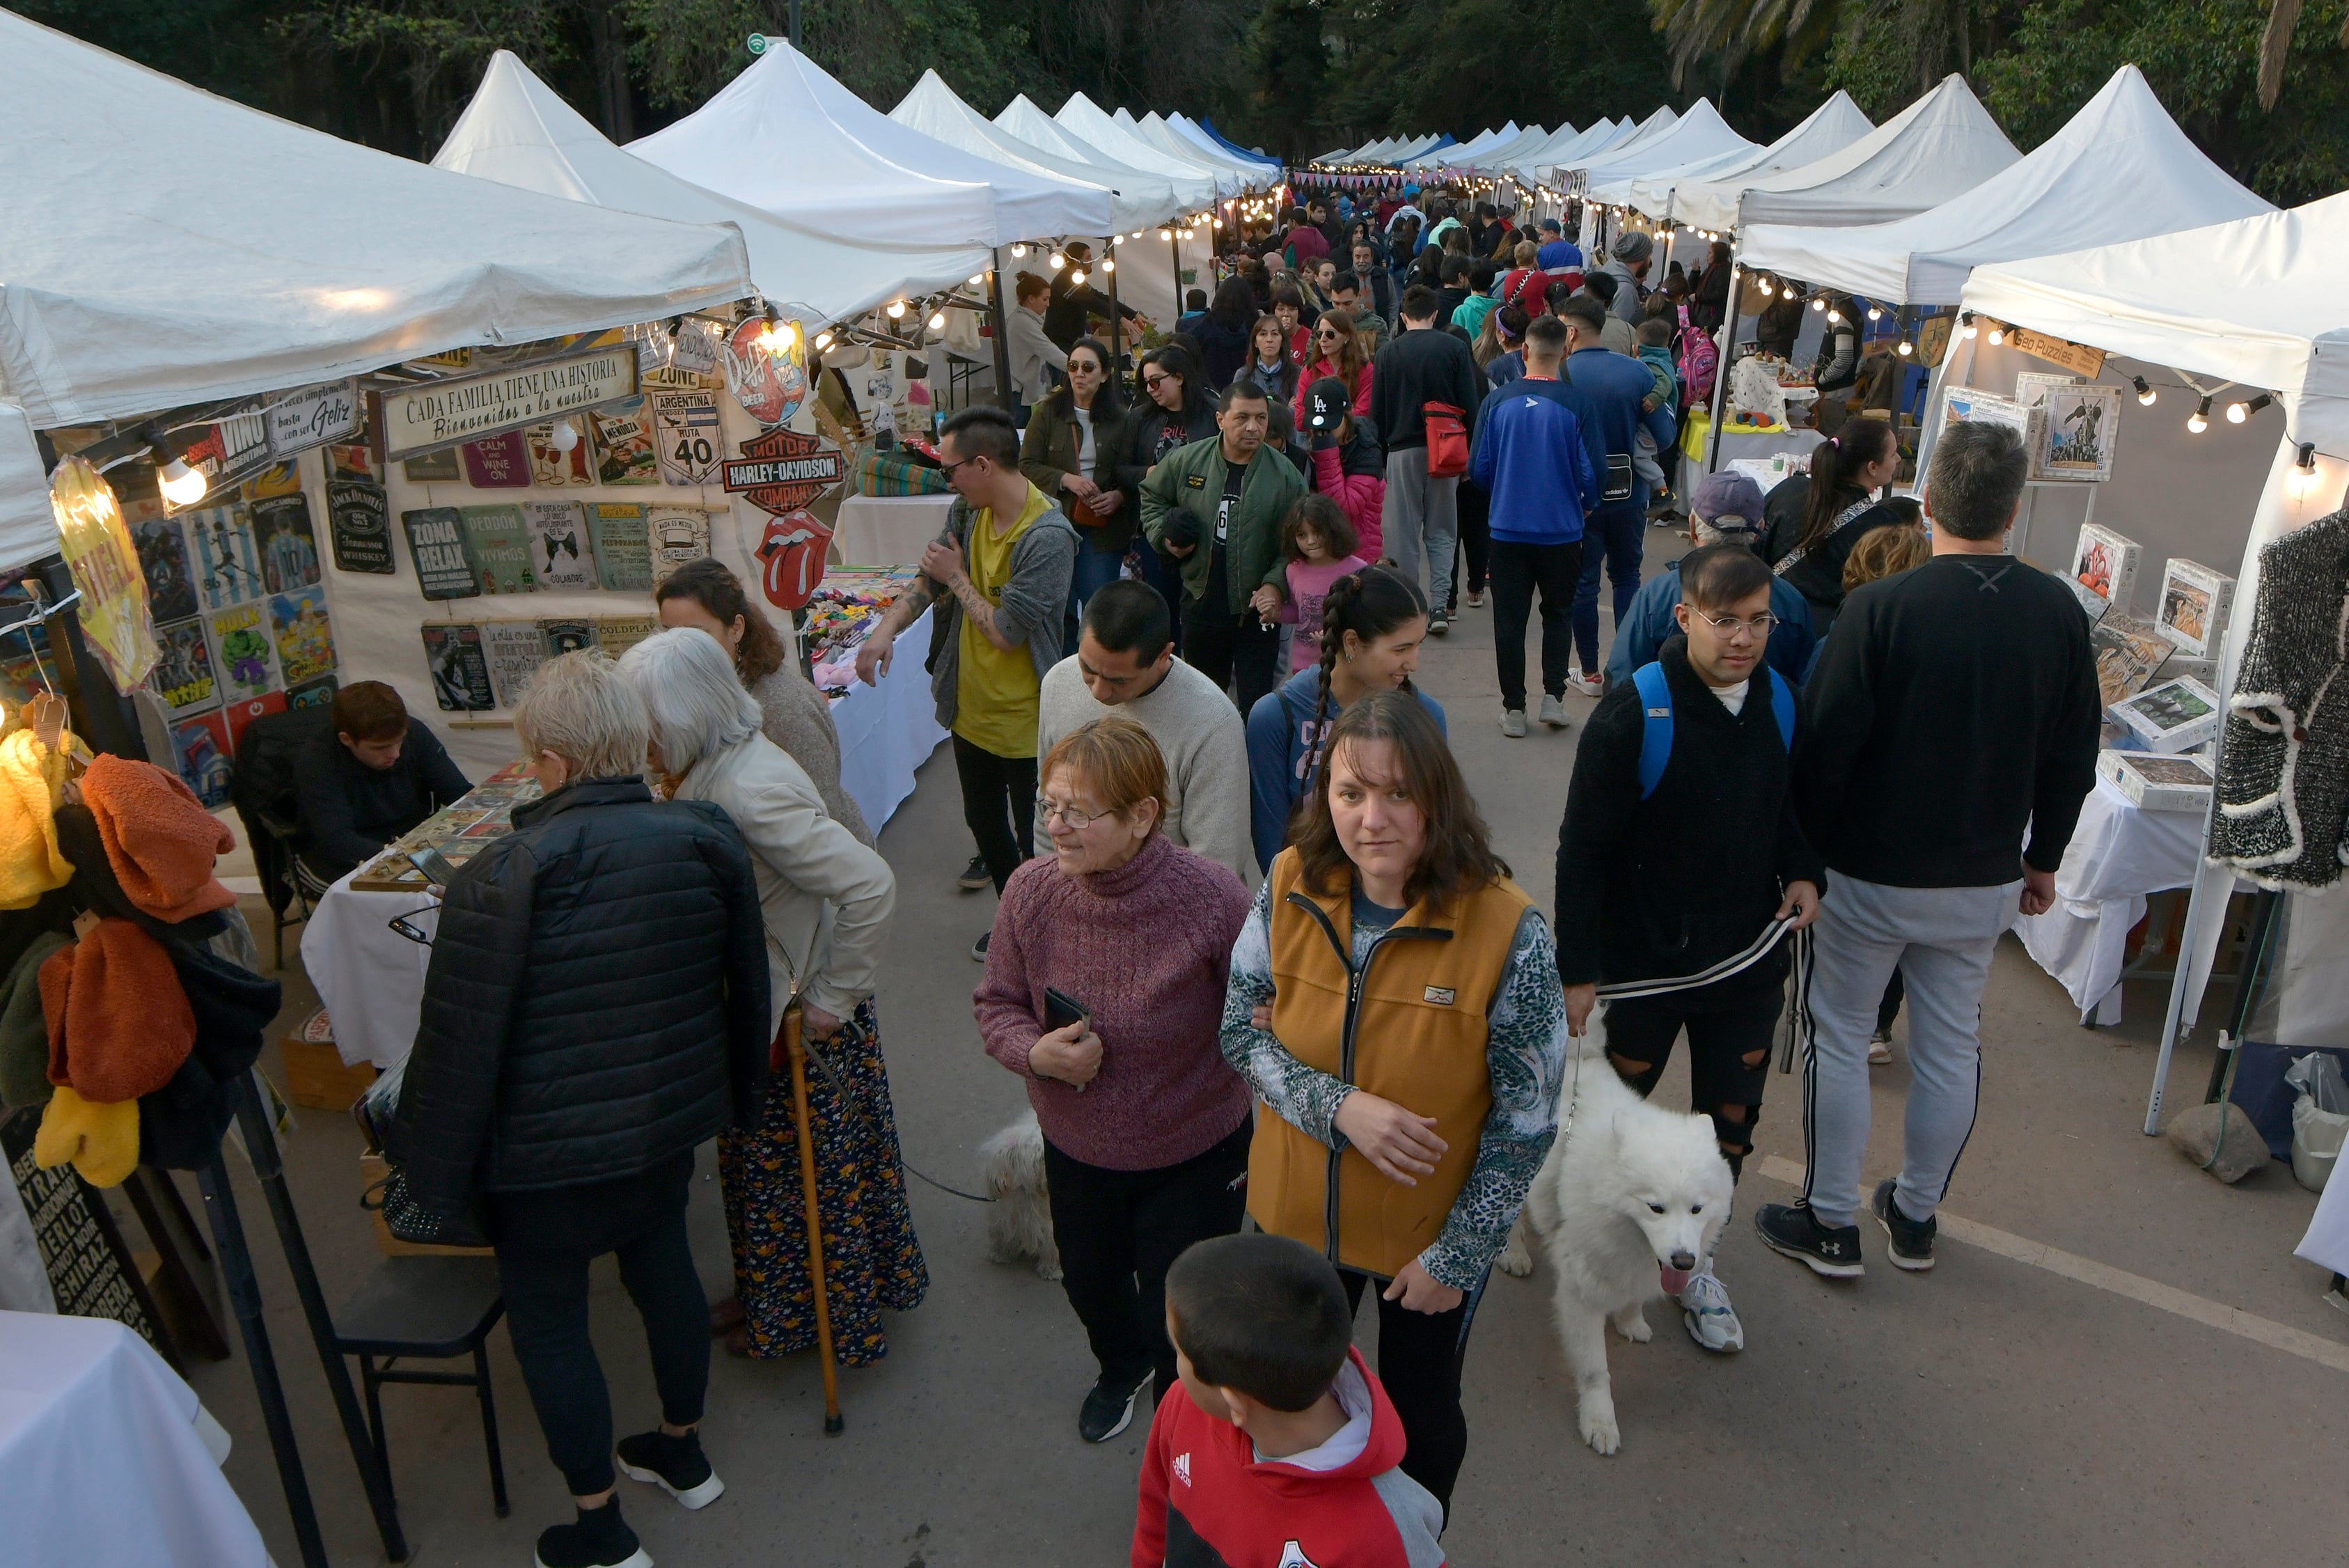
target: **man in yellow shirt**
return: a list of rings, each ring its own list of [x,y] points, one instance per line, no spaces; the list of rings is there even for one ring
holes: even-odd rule
[[[1061,658],[1064,612],[1078,543],[1075,530],[1054,504],[1020,472],[1019,435],[1007,413],[991,407],[973,407],[948,418],[939,445],[940,462],[957,498],[944,535],[926,547],[916,583],[894,604],[857,655],[857,674],[870,685],[889,670],[895,638],[936,605],[928,663],[938,722],[950,731],[968,825],[999,894],[1015,868],[1032,854],[1040,687],[1042,676]],[[984,961],[988,939],[983,933],[971,950],[974,959]]]

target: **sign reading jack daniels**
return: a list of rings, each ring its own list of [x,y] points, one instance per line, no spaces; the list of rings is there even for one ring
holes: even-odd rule
[[[518,367],[503,368],[478,375],[419,383],[382,393],[386,457],[392,462],[440,448],[579,414],[636,393],[637,362],[634,344],[623,343],[616,347],[567,355]]]

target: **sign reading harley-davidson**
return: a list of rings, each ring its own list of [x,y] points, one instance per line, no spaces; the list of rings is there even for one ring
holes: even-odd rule
[[[723,464],[723,487],[728,493],[745,494],[752,504],[769,514],[781,515],[803,509],[820,494],[844,478],[843,452],[813,435],[777,427],[742,442],[742,458]]]

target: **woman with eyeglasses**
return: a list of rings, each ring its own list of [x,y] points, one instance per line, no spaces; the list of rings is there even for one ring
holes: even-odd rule
[[[1099,1366],[1079,1414],[1080,1436],[1097,1444],[1123,1430],[1145,1386],[1163,1399],[1177,1383],[1174,1352],[1164,1329],[1164,1278],[1169,1264],[1193,1242],[1239,1229],[1251,1116],[1247,1086],[1222,1057],[1217,1041],[1233,945],[1247,912],[1247,893],[1230,869],[1173,843],[1159,830],[1167,787],[1164,759],[1146,729],[1115,715],[1089,722],[1055,744],[1041,764],[1036,814],[1053,851],[1016,871],[1003,892],[973,1007],[987,1051],[1022,1081],[1043,1133],[1050,1201],[1065,1286]]]
[[[1120,489],[1137,498],[1141,483],[1154,466],[1178,447],[1218,437],[1213,396],[1193,358],[1180,346],[1170,345],[1145,352],[1140,358],[1136,376],[1142,393],[1126,425],[1123,456],[1116,470]],[[1176,652],[1182,652],[1181,589],[1178,566],[1149,545],[1137,530],[1129,545],[1126,560],[1165,598],[1174,620]]]
[[[1336,308],[1323,313],[1312,327],[1309,360],[1300,378],[1300,384],[1292,399],[1296,421],[1300,429],[1305,428],[1309,412],[1304,390],[1324,378],[1333,378],[1343,383],[1351,400],[1352,413],[1360,420],[1367,420],[1371,408],[1373,368],[1363,353],[1350,313]]]
[[[1029,480],[1058,504],[1076,529],[1080,542],[1070,587],[1064,643],[1073,648],[1077,623],[1091,595],[1117,577],[1134,532],[1137,501],[1119,485],[1118,468],[1124,452],[1128,415],[1112,370],[1110,350],[1100,340],[1084,337],[1068,349],[1065,381],[1036,404],[1023,436],[1020,468]]]

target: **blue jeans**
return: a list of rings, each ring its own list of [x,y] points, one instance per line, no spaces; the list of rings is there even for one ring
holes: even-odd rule
[[[1643,490],[1635,490],[1633,500],[1592,513],[1586,517],[1580,580],[1572,612],[1573,633],[1581,668],[1587,676],[1600,671],[1598,646],[1599,618],[1598,602],[1602,566],[1612,583],[1614,615],[1618,628],[1626,619],[1638,587],[1644,543],[1647,500]]]
[[[1089,538],[1081,538],[1072,566],[1063,646],[1071,653],[1075,652],[1083,607],[1092,595],[1119,577],[1125,553],[1123,545],[1114,550],[1102,550]]]

